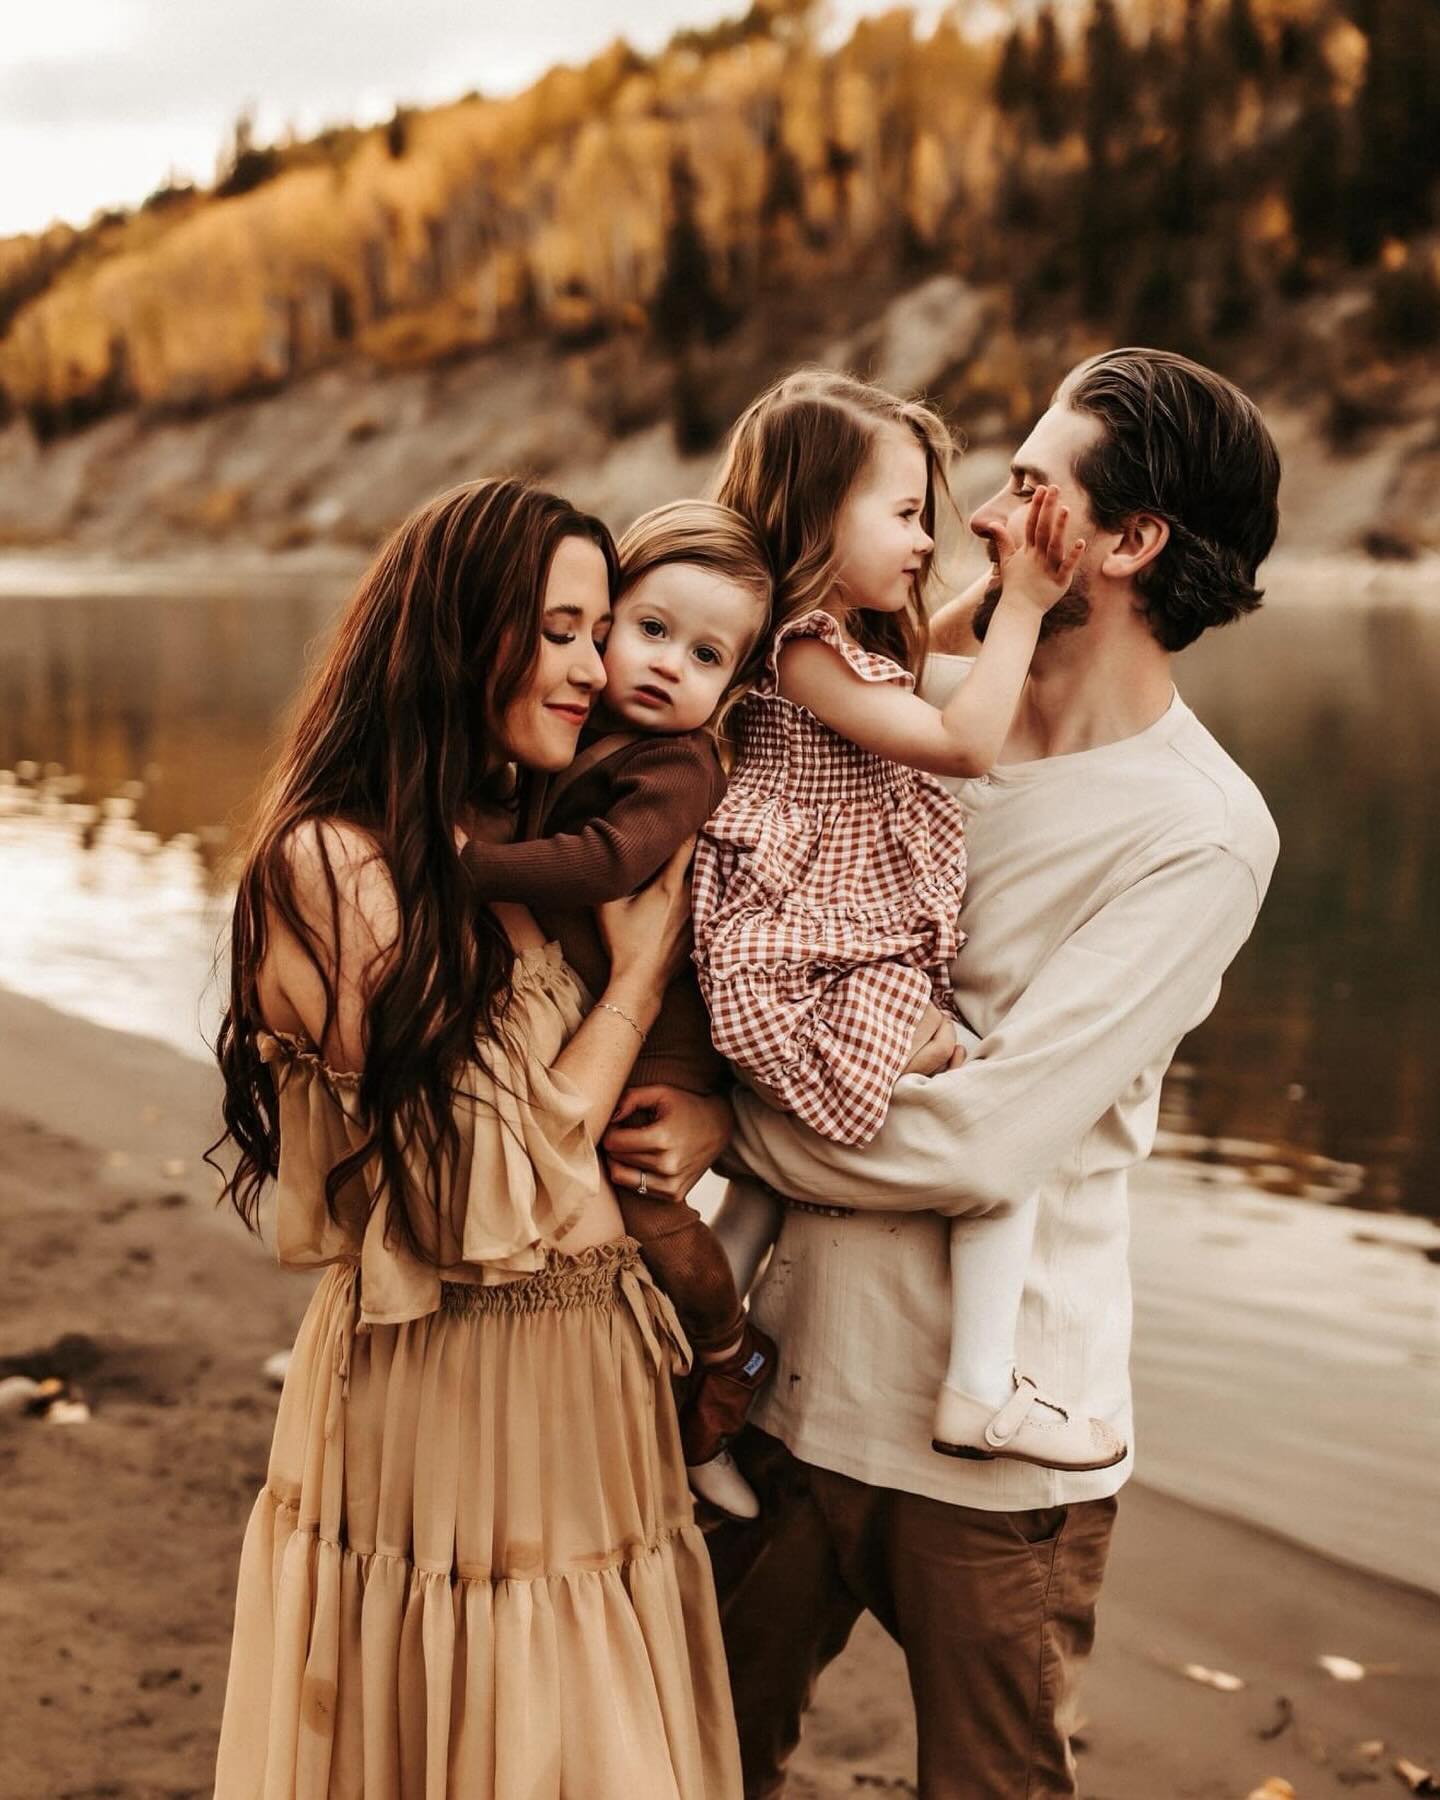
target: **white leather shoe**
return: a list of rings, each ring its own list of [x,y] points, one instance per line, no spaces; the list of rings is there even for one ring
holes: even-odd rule
[[[687,1471],[690,1486],[695,1493],[728,1516],[743,1521],[752,1520],[759,1516],[760,1508],[757,1496],[728,1452],[723,1449],[706,1463],[688,1466]]]
[[[1107,1424],[1096,1418],[1076,1414],[1041,1395],[1032,1379],[1016,1375],[1014,1395],[997,1411],[985,1402],[948,1385],[942,1385],[936,1407],[932,1448],[942,1454],[974,1460],[1013,1459],[1054,1470],[1093,1471],[1110,1467],[1124,1459],[1128,1447]]]

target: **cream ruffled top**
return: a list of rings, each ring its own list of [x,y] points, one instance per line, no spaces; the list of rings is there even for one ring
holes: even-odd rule
[[[424,1317],[439,1308],[442,1281],[486,1284],[516,1279],[544,1268],[548,1246],[560,1245],[596,1192],[601,1175],[580,1092],[551,1066],[585,1015],[585,997],[555,943],[518,953],[504,1034],[477,1042],[475,1058],[461,1071],[454,1103],[460,1151],[444,1185],[445,1201],[439,1217],[427,1209],[415,1222],[422,1244],[435,1254],[428,1261],[386,1237],[387,1199],[377,1161],[339,1193],[336,1218],[326,1208],[325,1183],[328,1172],[369,1137],[358,1108],[359,1075],[332,1070],[305,1040],[273,1031],[259,1034],[260,1054],[276,1069],[280,1115],[280,1155],[276,1207],[277,1252],[282,1265],[301,1268],[358,1260],[361,1279],[361,1324],[393,1324]],[[416,1193],[425,1193],[422,1152],[415,1151]]]

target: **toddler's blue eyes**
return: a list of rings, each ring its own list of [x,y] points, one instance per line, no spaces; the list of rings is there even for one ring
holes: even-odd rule
[[[639,629],[649,640],[658,641],[668,634],[665,624],[658,619],[648,618],[639,621]],[[718,666],[721,660],[717,652],[707,646],[701,646],[695,650],[696,657],[703,663],[712,666]]]

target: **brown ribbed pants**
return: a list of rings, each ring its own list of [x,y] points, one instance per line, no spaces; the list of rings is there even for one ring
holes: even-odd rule
[[[746,1800],[774,1800],[784,1792],[784,1771],[818,1675],[842,1650],[861,1611],[871,1611],[904,1651],[916,1713],[920,1800],[1069,1800],[1078,1793],[1066,1729],[1076,1675],[1093,1642],[1095,1615],[1117,1504],[1112,1498],[1035,1511],[989,1512],[876,1487],[801,1462],[774,1438],[751,1426],[730,1447],[762,1499],[762,1518],[750,1525],[724,1523],[709,1533],[741,1745]]]
[[[744,1325],[745,1314],[729,1263],[718,1240],[695,1209],[684,1203],[621,1190],[617,1196],[627,1233],[638,1241],[643,1259],[659,1286],[672,1300],[694,1350],[701,1353],[733,1343]]]

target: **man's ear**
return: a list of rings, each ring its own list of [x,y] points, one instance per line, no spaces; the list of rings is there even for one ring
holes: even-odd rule
[[[1170,539],[1170,523],[1155,515],[1142,512],[1126,522],[1115,545],[1101,562],[1101,574],[1112,579],[1132,579],[1157,558]]]

